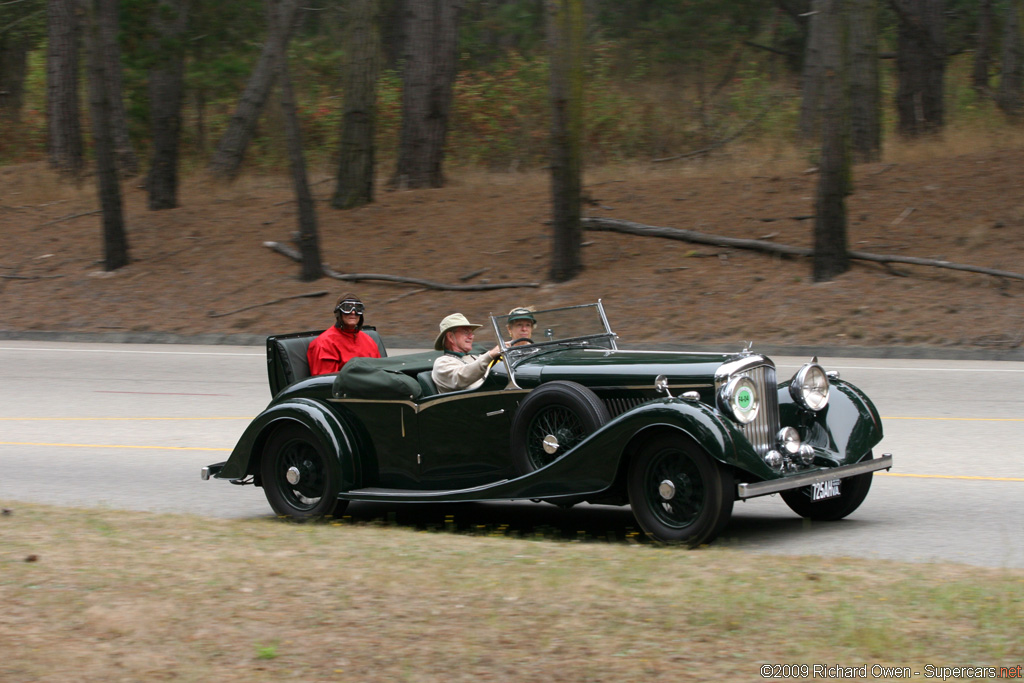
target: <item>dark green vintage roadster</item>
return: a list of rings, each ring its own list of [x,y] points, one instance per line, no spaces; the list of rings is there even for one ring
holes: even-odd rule
[[[299,520],[340,514],[351,501],[410,503],[525,499],[567,505],[583,502],[631,506],[639,525],[655,540],[695,545],[711,541],[728,524],[734,501],[778,492],[797,514],[816,520],[836,520],[852,513],[866,497],[875,471],[892,467],[892,456],[873,457],[872,450],[883,437],[880,417],[867,395],[811,360],[786,382],[777,382],[774,362],[749,350],[724,354],[619,349],[601,303],[537,311],[532,343],[507,346],[479,389],[438,394],[429,374],[438,351],[388,357],[377,333],[382,359],[353,359],[337,374],[309,377],[305,351],[315,332],[267,338],[268,369],[273,401],[248,427],[227,461],[203,468],[202,476],[261,486],[275,512]],[[503,339],[506,315],[490,318],[497,338]]]

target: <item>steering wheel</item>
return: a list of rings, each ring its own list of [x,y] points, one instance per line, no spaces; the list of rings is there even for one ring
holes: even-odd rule
[[[524,338],[519,338],[510,342],[509,346],[513,347],[522,344],[533,344],[534,342],[532,338],[526,337]]]
[[[499,355],[491,360],[488,365],[483,376],[485,380],[489,375],[492,369],[498,362],[502,360],[503,354],[499,354]]]

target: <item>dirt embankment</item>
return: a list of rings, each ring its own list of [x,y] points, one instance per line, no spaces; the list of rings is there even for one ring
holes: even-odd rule
[[[41,165],[0,168],[0,277],[0,331],[264,335],[330,325],[333,300],[343,291],[356,291],[368,305],[367,323],[376,325],[388,339],[427,344],[444,315],[459,310],[478,322],[518,305],[549,307],[603,299],[614,328],[625,341],[737,346],[750,338],[760,345],[933,347],[972,350],[1019,350],[1024,336],[1024,281],[930,268],[856,263],[849,272],[829,283],[813,283],[808,259],[784,259],[750,252],[602,232],[586,232],[583,253],[585,271],[571,283],[548,282],[550,190],[544,174],[455,175],[448,187],[436,190],[379,193],[376,204],[344,213],[318,202],[322,256],[336,272],[381,273],[445,282],[502,283],[539,283],[538,287],[477,292],[441,292],[382,282],[297,281],[298,265],[263,246],[264,241],[288,241],[297,224],[286,178],[249,178],[225,187],[196,178],[184,182],[179,209],[151,213],[136,182],[124,185],[132,264],[112,274],[101,271],[101,229],[94,189],[63,186]],[[1016,272],[1024,272],[1024,149],[1009,149],[856,167],[855,192],[849,199],[849,247],[854,250],[945,260]],[[729,163],[670,168],[608,167],[588,173],[586,214],[811,247],[816,175],[791,162]],[[325,179],[314,187],[325,200],[333,186]],[[326,295],[264,303],[324,290]]]

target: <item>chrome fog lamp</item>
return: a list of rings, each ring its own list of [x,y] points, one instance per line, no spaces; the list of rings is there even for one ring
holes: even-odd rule
[[[818,364],[816,358],[811,362],[806,364],[796,373],[789,387],[790,393],[794,400],[804,408],[815,412],[820,411],[826,407],[829,399],[829,383],[827,375],[823,368]]]
[[[765,463],[770,467],[777,470],[781,468],[783,463],[783,458],[779,451],[772,449],[767,452],[764,456]]]
[[[746,376],[735,376],[723,385],[719,392],[719,406],[741,424],[748,424],[756,418],[758,413],[760,402],[754,382]]]
[[[782,428],[778,433],[776,437],[779,449],[786,455],[793,456],[799,453],[801,446],[801,440],[798,432],[795,428],[787,426]]]
[[[799,448],[798,452],[800,461],[805,465],[811,465],[814,460],[814,448],[807,444],[802,444]]]

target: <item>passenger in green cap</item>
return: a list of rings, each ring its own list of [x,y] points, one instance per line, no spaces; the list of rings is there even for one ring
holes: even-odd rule
[[[444,318],[439,325],[439,332],[434,345],[434,349],[445,353],[434,361],[431,376],[439,392],[443,393],[466,389],[475,389],[482,385],[487,368],[500,354],[500,347],[496,346],[481,355],[471,355],[475,331],[482,325],[470,323],[462,313],[455,313]]]
[[[532,335],[536,324],[536,320],[531,309],[526,307],[515,307],[509,313],[506,322],[506,326],[510,339],[507,346],[513,346],[533,343]]]

